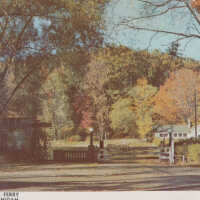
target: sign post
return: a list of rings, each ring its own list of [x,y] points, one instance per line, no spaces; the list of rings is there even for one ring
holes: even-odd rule
[[[169,156],[170,164],[174,164],[174,143],[173,136],[171,140],[170,149]]]

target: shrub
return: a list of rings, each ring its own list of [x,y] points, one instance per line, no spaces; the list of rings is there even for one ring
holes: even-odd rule
[[[69,141],[76,142],[82,141],[82,139],[80,135],[74,135],[70,137],[69,140]]]
[[[137,137],[137,127],[135,123],[135,114],[131,108],[133,101],[132,99],[128,98],[122,98],[124,99],[120,99],[112,105],[112,108],[109,114],[109,117],[111,124],[110,124],[113,131],[112,138],[123,138],[129,135],[133,137]]]
[[[157,146],[160,146],[161,145],[161,141],[163,141],[159,138],[154,137],[153,142],[152,143]]]
[[[188,145],[188,155],[187,153],[188,159],[191,163],[192,162],[196,163],[200,163],[200,144],[192,144]]]
[[[73,127],[70,127],[66,126],[62,128],[61,131],[61,139],[66,139],[71,136],[72,136],[73,132]]]
[[[88,134],[85,129],[80,129],[78,133],[78,134],[80,137],[81,141],[85,141],[87,137]]]
[[[185,146],[183,145],[176,145],[175,148],[175,154],[178,155],[183,155],[188,152],[185,152]]]

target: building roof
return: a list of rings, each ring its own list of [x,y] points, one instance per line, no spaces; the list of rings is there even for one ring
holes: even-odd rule
[[[158,127],[156,131],[157,132],[187,132],[191,130],[187,125],[163,125],[165,126]]]

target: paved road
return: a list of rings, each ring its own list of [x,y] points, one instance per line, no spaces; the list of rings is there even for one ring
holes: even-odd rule
[[[7,191],[9,190],[14,191],[135,191],[152,190],[156,191],[163,190],[200,190],[200,168],[192,168],[159,166],[135,164],[82,164],[61,164],[29,165],[0,165],[0,191]]]

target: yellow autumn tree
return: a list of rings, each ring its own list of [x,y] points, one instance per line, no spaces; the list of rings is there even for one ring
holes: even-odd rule
[[[48,135],[56,139],[61,139],[63,136],[63,131],[66,130],[72,130],[74,126],[73,122],[71,118],[72,112],[70,105],[69,98],[66,94],[66,91],[67,85],[63,82],[62,77],[64,66],[62,68],[53,70],[46,79],[41,88],[40,93],[43,98],[41,100],[41,115],[37,117],[42,121],[46,121],[51,122],[52,126],[52,128],[48,131]]]
[[[133,98],[133,110],[135,113],[136,122],[137,130],[141,138],[145,138],[146,134],[152,130],[153,124],[152,115],[153,117],[153,111],[154,97],[157,91],[157,88],[152,86],[151,84],[150,86],[145,78],[142,78],[137,80],[137,85],[130,90],[128,94]]]

